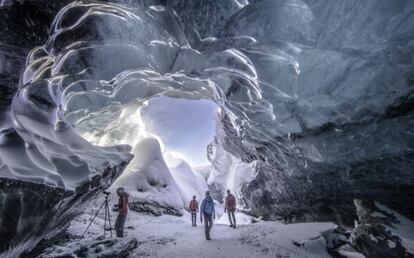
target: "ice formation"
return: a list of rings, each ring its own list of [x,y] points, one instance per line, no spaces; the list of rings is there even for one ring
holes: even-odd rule
[[[195,195],[200,199],[203,194],[208,188],[206,182],[198,172],[194,172],[184,160],[166,155],[170,165],[167,165],[162,154],[159,142],[153,138],[146,138],[139,142],[134,148],[132,152],[134,156],[130,163],[121,177],[115,182],[114,187],[124,187],[130,195],[130,203],[137,203],[144,202],[149,204],[153,203],[160,207],[169,207],[178,209],[182,209],[187,206],[193,195]]]
[[[76,213],[76,206],[113,183],[132,156],[129,151],[144,138],[142,121],[135,117],[146,101],[162,95],[177,98],[211,100],[221,107],[217,123],[218,133],[209,148],[213,165],[208,180],[219,192],[229,187],[235,191],[250,214],[268,219],[284,219],[288,221],[331,220],[350,225],[355,217],[353,198],[374,199],[410,218],[414,218],[413,133],[414,31],[413,2],[409,0],[386,1],[382,0],[353,1],[305,0],[219,1],[156,1],[66,1],[1,1],[0,15],[6,20],[0,24],[0,83],[2,91],[0,98],[0,201],[7,204],[0,209],[1,225],[8,230],[0,236],[7,236],[10,241],[1,243],[0,251],[19,244],[22,250],[33,245],[28,239],[41,237],[53,228],[68,220],[71,212]],[[46,223],[32,235],[24,233],[33,224],[22,210],[33,208],[26,196],[40,195],[46,188],[51,194],[43,202],[36,219],[53,206],[56,210],[54,224]],[[177,206],[188,193],[179,193],[186,183],[168,173],[157,148],[150,140],[145,140],[153,150],[151,157],[156,157],[157,177],[162,178],[177,195],[173,201]],[[23,214],[17,225],[7,225],[7,207],[15,207],[14,214]],[[31,204],[40,203],[39,197]]]

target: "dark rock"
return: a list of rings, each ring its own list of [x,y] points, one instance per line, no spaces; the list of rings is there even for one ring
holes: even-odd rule
[[[129,208],[134,211],[139,212],[143,212],[151,214],[155,216],[160,216],[164,214],[172,215],[177,216],[183,216],[183,215],[182,211],[176,208],[159,204],[159,202],[142,200],[143,201],[138,201],[130,202],[129,204]]]
[[[372,201],[366,200],[355,200],[355,205],[357,209],[358,221],[352,233],[351,240],[352,245],[360,252],[364,254],[368,258],[410,258],[414,257],[414,254],[408,252],[406,248],[403,244],[402,238],[398,235],[399,231],[399,228],[403,227],[401,219],[401,216],[397,215],[384,207]]]
[[[326,245],[328,250],[338,250],[340,247],[345,245],[349,243],[349,238],[351,234],[351,233],[347,231],[340,227],[337,227],[337,228],[323,232],[322,231],[322,236],[325,238],[327,245]]]
[[[338,228],[328,230],[324,232],[322,232],[322,236],[325,238],[327,251],[332,257],[337,258],[346,258],[338,252],[340,248],[348,244],[349,244],[349,240],[351,233],[347,231],[340,227],[336,227]]]
[[[85,246],[81,246],[81,247],[73,252],[79,257],[86,257],[89,250],[89,248]]]
[[[94,257],[105,258],[125,258],[129,256],[139,245],[138,241],[134,238],[110,238],[103,240],[94,240],[82,239],[72,240],[65,243],[60,243],[59,245],[51,246],[47,248],[41,253],[35,257],[47,258],[70,257],[86,257],[90,258]]]

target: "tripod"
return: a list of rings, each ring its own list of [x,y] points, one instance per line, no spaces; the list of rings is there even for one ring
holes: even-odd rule
[[[104,193],[106,196],[104,201],[89,224],[82,235],[81,238],[82,239],[89,228],[99,213],[103,206],[105,211],[104,224],[104,239],[106,236],[106,231],[110,231],[111,238],[113,237],[112,232],[112,227],[110,217],[110,212],[108,198],[110,193],[108,192],[104,192]],[[107,228],[107,220],[108,222],[109,228]]]

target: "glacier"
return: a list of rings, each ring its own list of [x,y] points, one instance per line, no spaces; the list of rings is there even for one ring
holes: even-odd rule
[[[268,220],[281,220],[286,222],[331,221],[349,227],[358,219],[354,199],[376,201],[410,219],[414,219],[413,129],[414,41],[414,2],[407,0],[372,0],[334,1],[330,0],[182,1],[149,0],[145,1],[24,1],[2,0],[0,6],[0,68],[0,211],[1,239],[0,250],[18,254],[32,247],[45,236],[64,226],[87,205],[90,199],[111,186],[120,177],[117,183],[133,178],[131,189],[147,189],[136,193],[137,200],[147,199],[155,186],[144,180],[138,163],[155,162],[156,166],[145,171],[166,182],[168,193],[175,196],[164,205],[182,210],[191,192],[201,194],[207,187],[198,172],[202,174],[214,196],[220,199],[225,189],[235,191],[245,213]],[[162,159],[158,144],[146,131],[140,113],[148,102],[161,96],[194,100],[209,100],[219,106],[214,140],[208,145],[208,158],[213,166],[194,171],[183,161],[170,161],[187,173],[183,178],[174,178],[174,171]],[[157,195],[157,204],[168,199]],[[153,149],[150,156],[141,149]],[[198,184],[193,190],[187,184]]]

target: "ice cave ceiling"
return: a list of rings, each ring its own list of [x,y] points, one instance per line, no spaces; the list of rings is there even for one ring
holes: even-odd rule
[[[45,210],[54,207],[55,225],[47,222],[35,228],[39,235],[65,222],[69,214],[78,212],[64,202],[69,195],[71,204],[81,205],[88,197],[110,185],[132,157],[130,145],[137,143],[141,125],[133,117],[144,102],[161,95],[176,98],[213,100],[221,109],[215,139],[209,146],[209,159],[219,172],[226,173],[229,161],[254,168],[255,177],[239,186],[239,196],[251,214],[269,219],[282,218],[293,221],[333,219],[348,225],[354,219],[352,204],[353,198],[372,199],[381,202],[409,217],[414,219],[414,151],[413,116],[414,96],[414,2],[409,0],[363,0],[343,1],[321,0],[269,0],[244,2],[235,0],[187,1],[182,0],[164,1],[151,0],[143,1],[3,1],[0,6],[0,186],[0,221],[4,227],[8,222],[7,207],[17,207],[24,224],[1,233],[17,242],[31,238],[24,233]],[[46,199],[40,197],[45,188],[55,193]],[[218,190],[226,186],[209,182]],[[29,214],[34,207],[38,207],[39,214]],[[96,142],[86,141],[92,134]]]

